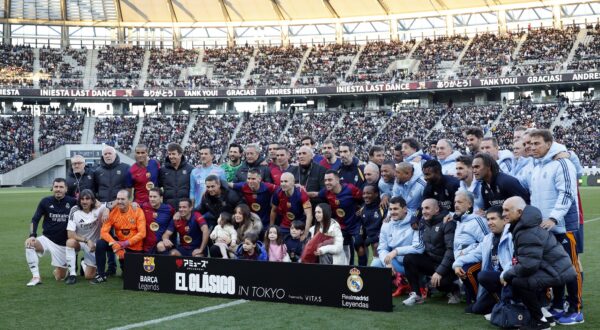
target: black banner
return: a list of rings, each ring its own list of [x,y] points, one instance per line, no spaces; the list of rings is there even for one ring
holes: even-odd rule
[[[79,98],[123,99],[136,98],[155,98],[160,99],[183,98],[205,99],[226,98],[242,98],[267,97],[344,95],[420,91],[443,90],[531,85],[541,85],[557,83],[570,83],[588,81],[600,81],[600,72],[552,74],[533,76],[505,77],[473,79],[462,79],[438,81],[418,81],[391,83],[358,84],[335,86],[313,87],[248,88],[220,89],[201,88],[197,89],[148,89],[144,90],[128,89],[94,89],[90,90],[80,89],[22,89],[0,88],[0,96],[11,97]]]
[[[205,258],[180,257],[134,254],[126,254],[126,270],[124,274],[124,289],[129,290],[186,294],[301,304],[326,306],[392,312],[392,306],[390,270],[385,268],[321,265]]]

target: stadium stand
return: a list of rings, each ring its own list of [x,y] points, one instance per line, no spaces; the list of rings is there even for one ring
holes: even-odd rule
[[[166,145],[171,142],[181,143],[185,133],[189,119],[189,115],[174,115],[172,116],[145,116],[143,122],[143,128],[141,134],[140,141],[147,145],[149,155],[160,160],[166,157]]]
[[[234,115],[198,115],[190,134],[188,144],[184,149],[190,163],[196,165],[199,163],[198,150],[199,146],[209,145],[212,149],[216,160],[224,158],[223,155],[227,153],[228,144],[239,122],[240,118]]]
[[[134,116],[113,116],[109,117],[99,117],[96,122],[94,130],[95,134],[94,143],[111,145],[112,146],[126,154],[132,150],[132,145],[135,135],[138,118]]]
[[[28,162],[33,159],[34,148],[33,137],[33,116],[29,115],[14,115],[10,116],[0,116],[0,173],[5,173]]]
[[[40,152],[43,154],[47,153],[65,144],[79,144],[81,141],[82,130],[84,121],[84,117],[81,115],[70,114],[72,115],[44,115],[40,116],[40,123],[39,144]]]

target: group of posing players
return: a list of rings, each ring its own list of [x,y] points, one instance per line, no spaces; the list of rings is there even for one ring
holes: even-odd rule
[[[136,163],[131,166],[121,163],[113,147],[104,147],[99,167],[91,169],[80,155],[73,157],[68,177],[53,180],[53,195],[41,200],[32,221],[30,236],[25,243],[27,261],[33,276],[28,287],[41,283],[38,257],[50,252],[56,279],[73,285],[77,280],[77,251],[84,251],[80,271],[96,285],[116,273],[116,259],[123,260],[126,253],[166,254],[184,256],[337,264],[352,264],[367,265],[369,245],[372,251],[371,267],[390,267],[395,286],[394,297],[409,293],[404,305],[421,304],[433,290],[448,293],[450,303],[460,303],[463,285],[469,313],[489,314],[500,297],[503,287],[510,287],[532,314],[532,328],[541,329],[556,321],[562,324],[582,323],[582,272],[578,256],[583,250],[583,217],[578,196],[577,180],[582,170],[576,155],[555,141],[549,130],[516,128],[513,150],[500,150],[494,137],[486,137],[479,127],[471,127],[463,131],[469,151],[462,155],[449,140],[440,139],[431,154],[424,152],[416,138],[404,139],[392,149],[393,159],[386,160],[384,147],[372,146],[366,163],[356,159],[352,143],[326,140],[320,144],[321,155],[315,152],[316,142],[307,136],[296,152],[296,162],[291,164],[291,151],[276,143],[269,144],[267,158],[263,158],[261,145],[229,145],[227,162],[216,166],[210,146],[199,147],[200,164],[195,167],[188,163],[180,145],[171,142],[167,147],[168,156],[162,165],[149,157],[147,147],[139,144],[135,149]],[[43,236],[37,236],[37,226],[43,216]],[[553,292],[549,301],[546,292]]]

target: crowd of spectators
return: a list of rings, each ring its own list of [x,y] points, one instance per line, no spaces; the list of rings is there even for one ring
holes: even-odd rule
[[[521,103],[523,104],[509,106],[499,121],[498,125],[492,128],[493,134],[497,139],[501,149],[512,149],[513,133],[515,127],[520,126],[535,128],[546,129],[550,128],[559,111],[559,106],[556,104],[542,104],[538,105],[530,103]]]
[[[113,116],[109,117],[99,117],[96,121],[94,131],[94,143],[99,144],[105,144],[113,146],[117,149],[126,154],[128,154],[132,149],[132,145],[137,129],[138,117],[134,116]]]
[[[296,84],[298,85],[311,86],[334,85],[339,81],[345,81],[347,71],[348,71],[354,58],[360,49],[360,45],[346,43],[344,44],[335,44],[317,45],[313,47],[302,69],[301,75]]]
[[[189,137],[188,144],[185,149],[185,154],[189,157],[188,161],[193,165],[199,164],[198,149],[201,146],[207,145],[211,147],[213,151],[215,160],[221,159],[223,154],[227,153],[228,144],[239,122],[240,118],[235,115],[198,115]]]
[[[442,126],[433,131],[427,140],[434,141],[444,138],[452,142],[456,148],[463,152],[466,150],[465,138],[462,133],[466,127],[476,126],[481,127],[485,134],[490,130],[493,123],[502,111],[502,105],[477,105],[457,106],[447,109],[446,114],[441,122]]]
[[[99,62],[96,66],[97,72],[97,82],[96,87],[105,88],[133,88],[137,87],[140,77],[144,58],[145,50],[140,47],[107,46],[99,50],[98,55]]]
[[[198,53],[196,50],[177,48],[179,49],[164,49],[152,48],[150,51],[150,56],[148,70],[148,76],[144,87],[165,87],[169,88],[174,87],[186,87],[185,81],[180,79],[180,75],[184,69],[191,67],[195,65],[198,57]]]
[[[572,60],[568,65],[567,69],[577,72],[600,71],[600,25],[596,25],[596,27],[588,29],[584,42],[580,43],[574,55]]]
[[[421,41],[412,56],[414,58],[420,61],[418,71],[412,73],[411,79],[418,80],[435,80],[443,78],[443,74],[442,69],[449,68],[458,57],[460,53],[464,48],[469,38],[465,36],[456,35],[454,36],[447,36],[437,37],[433,39],[427,38]],[[449,62],[449,64],[444,64],[444,62]]]
[[[416,40],[411,40],[407,42],[399,41],[384,41],[368,42],[361,54],[356,66],[354,73],[346,77],[344,81],[354,83],[360,82],[375,83],[390,83],[393,75],[388,72],[389,68],[395,61],[405,59],[415,44]]]
[[[328,137],[340,143],[344,141],[351,142],[355,146],[356,156],[360,159],[364,160],[368,159],[368,152],[379,130],[389,118],[384,111],[363,111],[359,112],[353,112],[345,114],[340,124],[335,127]]]
[[[391,151],[403,138],[414,137],[419,141],[424,141],[441,117],[448,108],[441,106],[436,106],[431,108],[422,108],[418,107],[402,108],[390,118],[387,125],[375,141],[375,145],[381,145],[385,147],[386,157],[391,157]]]
[[[306,113],[295,113],[289,125],[288,132],[282,137],[281,142],[284,145],[295,155],[294,151],[301,142],[301,139],[306,136],[309,136],[319,143],[326,139],[335,126],[336,127],[342,114],[339,112],[325,112],[321,113],[317,112],[310,112]]]
[[[510,33],[503,35],[499,35],[491,33],[485,33],[476,35],[461,60],[460,65],[460,70],[456,74],[458,78],[474,78],[497,77],[501,76],[503,67],[509,64],[512,54],[524,32],[518,33]]]
[[[42,48],[39,52],[40,72],[44,78],[40,78],[40,87],[83,87],[82,81],[87,58],[87,50],[83,49],[79,49],[67,48],[63,49],[53,48]]]
[[[292,79],[298,70],[303,56],[308,47],[304,45],[299,47],[271,46],[261,46],[256,56],[255,65],[251,72],[251,76],[246,83],[246,86],[261,87],[290,87]]]
[[[34,129],[33,120],[33,116],[29,115],[15,115],[11,116],[0,116],[0,174],[8,172],[28,162],[33,159],[34,150],[33,133]]]
[[[562,29],[548,28],[542,28],[529,31],[526,39],[522,45],[515,61],[506,74],[510,76],[518,76],[540,74],[548,74],[560,69],[563,63],[567,58],[572,48],[580,29],[576,26]]]
[[[40,153],[45,154],[65,144],[77,144],[81,143],[82,132],[84,120],[84,116],[75,114],[59,115],[51,114],[53,115],[44,115],[40,116],[40,121],[39,136],[38,140]]]
[[[566,145],[569,150],[574,150],[579,157],[582,164],[590,166],[598,166],[600,163],[600,134],[598,130],[600,126],[600,102],[596,101],[582,103],[578,105],[569,105],[565,114],[560,119],[559,125],[555,126],[553,132],[556,140]]]
[[[33,87],[33,68],[34,56],[32,48],[29,46],[13,46],[4,44],[0,44],[0,86],[16,88],[27,87]]]
[[[149,155],[162,161],[166,156],[166,147],[168,143],[173,142],[181,143],[185,134],[186,129],[189,122],[189,115],[173,115],[171,116],[148,116],[144,117],[140,139],[148,148]]]
[[[210,80],[206,75],[194,76],[189,77],[190,86],[195,88],[200,87],[241,87],[241,81],[252,57],[255,49],[251,46],[242,46],[244,47],[216,48],[206,49],[203,59],[212,69],[212,74]]]
[[[286,112],[281,111],[276,113],[257,113],[247,114],[247,115],[235,138],[235,142],[241,145],[246,145],[252,143],[257,143],[261,145],[265,151],[268,144],[279,141],[281,134],[286,126],[289,116]]]

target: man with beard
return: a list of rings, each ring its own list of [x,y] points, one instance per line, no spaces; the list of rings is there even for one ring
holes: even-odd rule
[[[383,147],[378,145],[373,145],[369,150],[368,157],[369,155],[369,162],[376,165],[379,169],[382,166],[385,160],[385,152]]]
[[[294,183],[294,178],[292,174],[287,172],[282,174],[280,187],[276,189],[271,200],[270,225],[277,224],[280,226],[280,230],[283,236],[289,234],[292,222],[298,220],[304,222],[306,228],[312,227],[312,207],[309,197],[304,188],[295,186]],[[304,240],[308,234],[308,230],[305,230],[300,240]]]
[[[358,158],[354,156],[355,152],[353,144],[348,142],[342,142],[340,145],[339,150],[341,161],[341,165],[338,171],[337,171],[341,179],[341,183],[352,184],[361,189],[365,182],[364,171],[364,166],[360,165]]]
[[[271,176],[273,184],[274,182],[277,186],[279,183],[280,177],[283,172],[281,170],[278,164],[277,155],[277,150],[279,149],[280,145],[277,143],[270,143],[268,146],[268,156],[269,160],[267,165],[269,169]]]
[[[158,185],[158,178],[160,166],[158,162],[154,159],[150,159],[148,155],[148,149],[146,145],[142,144],[138,144],[135,148],[135,155],[136,163],[131,166],[126,176],[126,186],[134,189],[134,201],[140,205],[148,202],[148,198],[149,190]]]
[[[466,139],[466,144],[469,150],[471,156],[473,156],[480,151],[480,144],[484,136],[482,129],[476,126],[472,126],[465,129],[463,134]]]
[[[175,212],[174,208],[167,204],[163,203],[163,191],[159,188],[155,187],[150,190],[149,195],[149,202],[147,203],[141,204],[146,220],[146,236],[144,240],[143,247],[144,252],[152,254],[155,253],[156,246],[159,241],[162,240],[162,236],[167,229]]]
[[[178,213],[179,217],[171,221],[168,228],[162,236],[162,240],[157,245],[157,251],[162,253],[168,251],[171,256],[200,257],[206,256],[205,251],[209,239],[210,231],[205,220],[199,212],[193,211],[191,199],[182,198],[179,203]],[[176,245],[170,240],[174,233],[177,233],[179,238],[179,244]]]
[[[190,188],[190,178],[193,166],[188,163],[185,156],[183,154],[183,148],[177,143],[170,143],[167,147],[168,158],[165,161],[165,166],[161,167],[159,171],[159,186],[163,188],[164,198],[169,205],[174,208],[178,207],[178,202],[180,198],[189,198]]]
[[[337,149],[334,140],[330,139],[326,139],[322,144],[321,150],[323,154],[323,159],[318,163],[323,167],[328,170],[330,169],[337,170],[341,167],[341,159],[337,157],[336,152],[337,154]]]
[[[378,187],[380,192],[381,198],[382,206],[387,206],[387,203],[391,197],[395,181],[395,165],[394,161],[390,160],[385,160],[381,167],[381,177],[378,183]]]
[[[523,188],[517,179],[507,174],[500,171],[500,167],[489,154],[477,153],[473,160],[473,171],[475,178],[481,182],[481,192],[485,210],[493,206],[501,206],[505,200],[513,196],[520,196],[529,203],[529,192]]]
[[[243,151],[241,145],[235,143],[229,144],[228,155],[228,161],[220,165],[225,170],[226,176],[228,182],[232,182],[235,178],[235,174],[242,164],[241,160]]]
[[[256,168],[260,172],[264,182],[272,183],[272,180],[269,168],[267,166],[261,165],[265,159],[261,155],[261,149],[260,145],[256,144],[250,144],[246,146],[244,154],[245,154],[245,159],[242,163],[241,167],[237,170],[234,181],[236,183],[241,182],[245,182],[247,178],[248,171],[252,168]]]
[[[463,155],[458,157],[456,161],[456,178],[460,180],[460,184],[459,191],[467,191],[471,192],[474,196],[474,212],[478,214],[483,215],[484,209],[483,199],[481,195],[481,182],[475,178],[473,173],[472,164],[473,159],[472,156],[467,155]]]
[[[217,220],[222,212],[227,212],[233,215],[235,207],[241,202],[240,194],[229,188],[226,182],[222,182],[216,175],[210,175],[205,179],[206,191],[202,199],[200,206],[198,210],[206,220],[211,231],[217,225]]]
[[[260,173],[258,169],[253,168],[248,171],[246,183],[234,183],[236,184],[229,183],[229,187],[241,194],[243,199],[250,209],[260,217],[265,231],[268,228],[270,221],[271,200],[273,193],[277,187],[270,183],[263,182]]]

